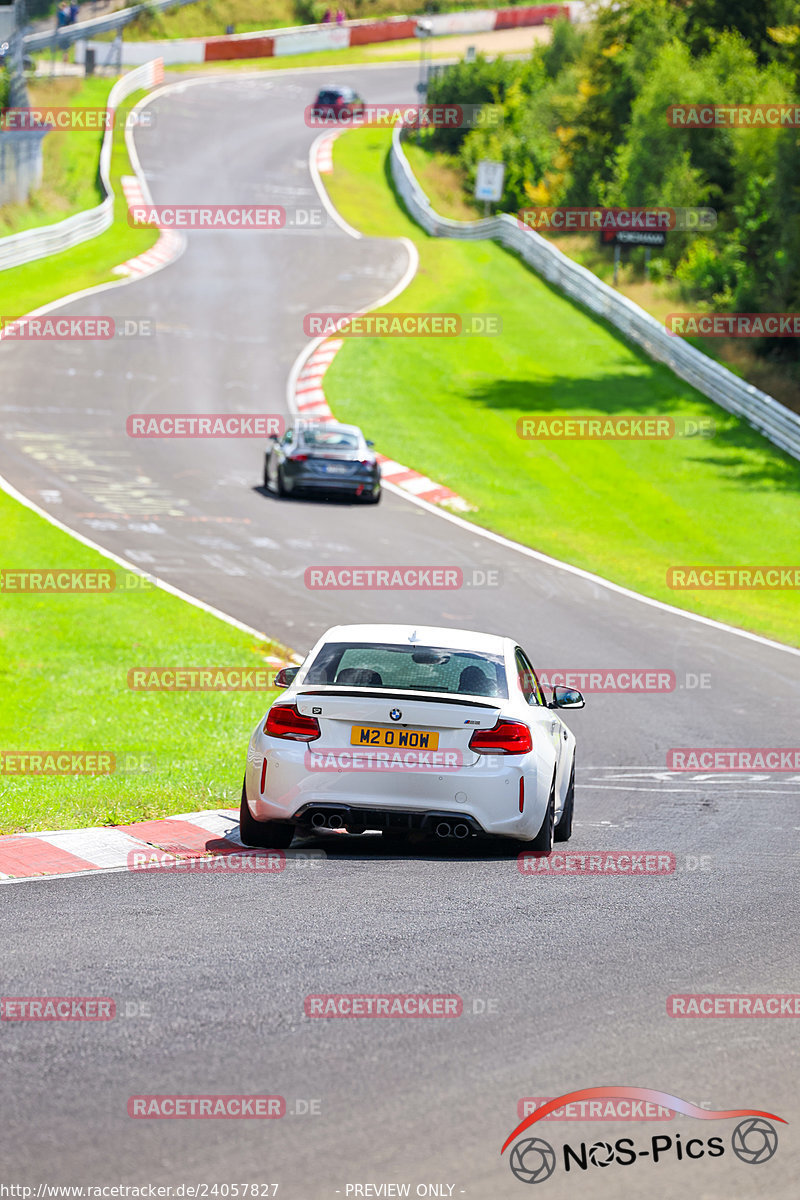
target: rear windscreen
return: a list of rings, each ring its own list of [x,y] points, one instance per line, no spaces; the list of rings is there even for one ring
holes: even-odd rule
[[[358,436],[350,431],[340,430],[304,428],[301,434],[301,439],[305,447],[326,450],[357,450],[360,444]]]
[[[508,694],[502,657],[439,647],[366,643],[330,643],[321,648],[302,684],[330,685],[422,691],[506,698]]]

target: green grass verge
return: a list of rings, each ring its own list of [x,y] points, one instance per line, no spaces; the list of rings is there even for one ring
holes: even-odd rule
[[[205,808],[239,805],[247,742],[252,728],[274,698],[275,692],[136,692],[126,686],[130,667],[161,666],[265,668],[267,655],[285,656],[283,647],[262,642],[152,585],[141,590],[92,595],[0,592],[0,624],[4,645],[0,684],[7,699],[0,715],[0,750],[108,751],[116,757],[117,769],[111,775],[62,777],[0,775],[0,833],[119,823]],[[123,570],[0,491],[0,523],[4,531],[3,569],[43,568]]]
[[[82,210],[97,206],[103,199],[98,173],[99,156],[103,136],[101,131],[74,130],[51,132],[43,140],[43,173],[41,185],[31,195],[28,203],[23,205],[8,205],[0,208],[0,237],[54,223]],[[32,107],[104,108],[114,80],[97,78],[82,79],[57,77],[33,81],[30,87],[30,102]]]
[[[158,240],[158,232],[149,228],[131,228],[127,220],[127,205],[121,191],[120,176],[132,173],[124,136],[124,116],[146,92],[141,92],[132,96],[118,108],[117,128],[114,135],[111,164],[111,180],[114,193],[114,223],[105,233],[62,253],[0,272],[0,312],[5,317],[18,317],[67,294],[119,279],[113,272],[113,268],[149,249]]]
[[[346,220],[370,236],[410,236],[420,251],[420,269],[413,283],[386,311],[496,313],[503,319],[503,336],[446,339],[360,338],[347,342],[326,375],[326,391],[336,416],[362,424],[383,452],[449,486],[477,507],[476,523],[653,597],[796,645],[800,643],[800,596],[795,592],[674,592],[665,585],[668,566],[688,564],[796,564],[800,542],[800,466],[735,417],[729,415],[628,343],[616,331],[552,289],[516,257],[492,242],[469,243],[428,237],[411,221],[392,190],[388,173],[389,130],[366,129],[347,133],[334,144],[334,174],[326,179],[333,200]],[[532,415],[610,415],[624,413],[713,418],[717,436],[666,441],[522,441],[516,435],[517,418]]]

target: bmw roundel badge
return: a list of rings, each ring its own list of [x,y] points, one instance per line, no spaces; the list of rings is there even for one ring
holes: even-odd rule
[[[390,718],[394,721],[399,721],[402,716],[402,712],[398,709],[395,708],[390,711]]]

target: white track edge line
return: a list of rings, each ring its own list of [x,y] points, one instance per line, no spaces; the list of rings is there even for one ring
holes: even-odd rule
[[[124,567],[142,578],[146,578],[158,588],[178,598],[240,630],[268,643],[275,640],[268,635],[243,622],[145,571],[141,568],[66,525],[16,489],[4,476],[0,475],[0,488],[12,498],[82,544]]]

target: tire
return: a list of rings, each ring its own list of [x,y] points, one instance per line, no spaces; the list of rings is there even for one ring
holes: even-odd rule
[[[243,782],[240,810],[239,830],[241,839],[245,846],[275,849],[287,849],[291,843],[294,835],[294,826],[277,821],[258,821],[252,815],[249,809],[246,796],[246,786]]]
[[[284,498],[288,495],[283,476],[282,468],[279,466],[276,473],[277,481],[277,492],[280,497]]]
[[[555,774],[552,783],[546,812],[540,829],[536,836],[528,845],[528,849],[541,852],[549,853],[553,850],[554,830],[555,788]]]
[[[265,457],[264,469],[263,474],[263,484],[264,488],[267,492],[271,492],[271,488],[269,480],[268,463],[268,458]]]
[[[382,489],[375,494],[373,493],[368,495],[363,503],[374,505],[379,503],[382,495]]]
[[[572,834],[574,803],[575,779],[575,760],[573,755],[570,779],[562,812],[554,831],[554,841],[565,842],[569,840]]]

